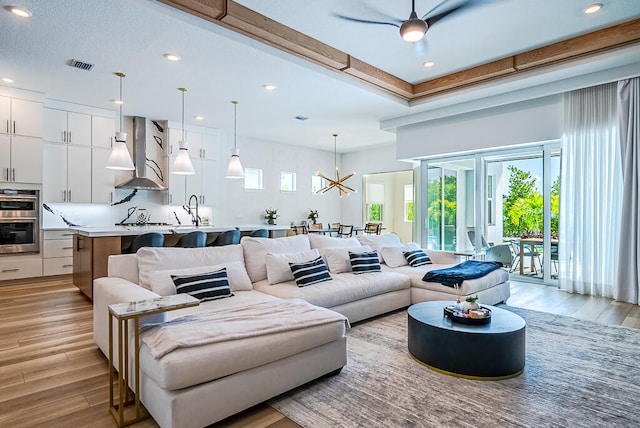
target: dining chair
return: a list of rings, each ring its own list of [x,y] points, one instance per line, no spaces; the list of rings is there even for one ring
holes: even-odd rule
[[[382,225],[381,223],[366,223],[365,225],[364,232],[365,234],[372,235],[372,234],[379,235],[381,231]]]
[[[341,225],[338,229],[337,236],[342,238],[351,237],[353,233],[353,226],[351,225]]]
[[[295,234],[295,235],[308,234],[308,230],[306,225],[293,225],[292,228]]]
[[[309,229],[312,230],[319,230],[323,229],[323,224],[321,223],[313,223],[309,224]]]
[[[329,236],[335,237],[337,236],[337,232],[339,229],[341,224],[338,222],[336,223],[330,223],[330,229],[335,229],[335,231],[334,232],[330,232]]]

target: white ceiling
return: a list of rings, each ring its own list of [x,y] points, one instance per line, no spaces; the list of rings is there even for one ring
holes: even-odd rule
[[[238,100],[238,135],[246,137],[333,150],[333,132],[339,133],[338,150],[346,151],[395,141],[395,135],[380,129],[380,121],[411,115],[484,96],[481,91],[463,91],[410,107],[405,103],[344,77],[217,26],[153,1],[143,0],[8,0],[1,5],[18,4],[34,13],[30,19],[20,19],[0,9],[0,76],[14,79],[13,87],[41,92],[51,98],[115,110],[112,100],[118,97],[118,80],[112,72],[124,71],[124,114],[179,121],[181,97],[178,87],[186,86],[186,122],[227,130],[233,127],[233,106],[228,101]],[[409,15],[411,1],[355,0],[296,1],[291,0],[238,0],[241,4],[410,82],[417,82],[634,18],[640,17],[640,0],[599,0],[606,5],[600,14],[588,17],[581,12],[590,0],[469,0],[471,5],[445,18],[428,31],[426,43],[415,46],[402,42],[395,27],[352,23],[337,19],[331,12],[367,19],[379,19],[371,7],[403,20]],[[629,64],[628,54],[596,66],[594,61],[588,70]],[[96,64],[91,72],[75,69],[67,65],[71,58]],[[433,6],[436,0],[416,0],[418,15]],[[170,63],[161,56],[168,51],[182,56],[180,63]],[[508,90],[521,89],[529,84],[522,79]],[[425,69],[421,64],[426,60],[436,61],[436,67]],[[451,8],[465,0],[450,0],[442,7]],[[278,89],[267,93],[262,86],[272,82]],[[298,114],[310,119],[303,122],[292,119]],[[192,118],[202,114],[206,120],[198,123]]]

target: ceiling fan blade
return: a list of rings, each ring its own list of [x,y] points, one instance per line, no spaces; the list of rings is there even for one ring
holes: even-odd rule
[[[467,4],[463,4],[461,5],[449,10],[425,19],[425,21],[427,24],[429,28],[442,19],[447,16],[463,8]]]
[[[335,13],[333,13],[333,15],[341,19],[349,21],[368,24],[372,24],[389,25],[399,28],[401,23],[403,22],[399,21],[399,23],[382,21],[377,21],[355,18],[346,16]]]
[[[449,0],[443,0],[438,4],[423,15],[421,19],[426,21],[426,19],[430,14],[448,1]]]

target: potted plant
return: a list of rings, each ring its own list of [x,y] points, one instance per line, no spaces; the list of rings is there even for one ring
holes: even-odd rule
[[[476,295],[475,297],[470,296],[466,298],[462,308],[463,309],[463,313],[467,313],[471,310],[476,310],[480,308],[479,303],[478,305],[477,300],[480,298]]]
[[[279,216],[277,213],[277,209],[272,209],[270,208],[265,210],[266,214],[265,215],[265,220],[266,218],[268,224],[270,225],[274,225],[275,223],[275,218],[276,220]]]
[[[316,221],[319,216],[318,211],[316,210],[311,210],[310,208],[310,212],[308,215],[308,219],[314,224],[316,224]]]

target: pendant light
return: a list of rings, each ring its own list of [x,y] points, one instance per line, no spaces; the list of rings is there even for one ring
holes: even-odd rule
[[[193,175],[195,172],[192,163],[188,154],[188,144],[185,137],[185,114],[184,99],[187,88],[178,88],[178,90],[182,92],[182,139],[178,143],[179,147],[178,152],[174,161],[171,173],[173,174],[186,175]]]
[[[353,172],[341,178],[339,172],[337,165],[337,138],[338,134],[333,134],[334,140],[334,156],[335,176],[335,180],[330,178],[319,172],[316,173],[316,175],[326,180],[327,184],[321,189],[315,192],[315,194],[323,194],[335,187],[339,190],[339,195],[342,199],[343,194],[349,197],[350,193],[348,192],[356,192],[356,190],[344,184],[343,183],[357,173]]]
[[[106,167],[110,169],[123,170],[134,170],[135,168],[126,144],[127,133],[122,131],[122,106],[123,102],[122,93],[122,80],[126,75],[120,72],[116,72],[115,75],[119,77],[120,81],[119,104],[119,130],[115,135],[115,143],[108,159]]]
[[[239,151],[237,148],[237,107],[238,101],[231,101],[232,104],[234,104],[234,146],[231,151],[231,158],[227,169],[226,178],[237,179],[243,179],[245,176],[243,168],[240,161],[239,155]]]

